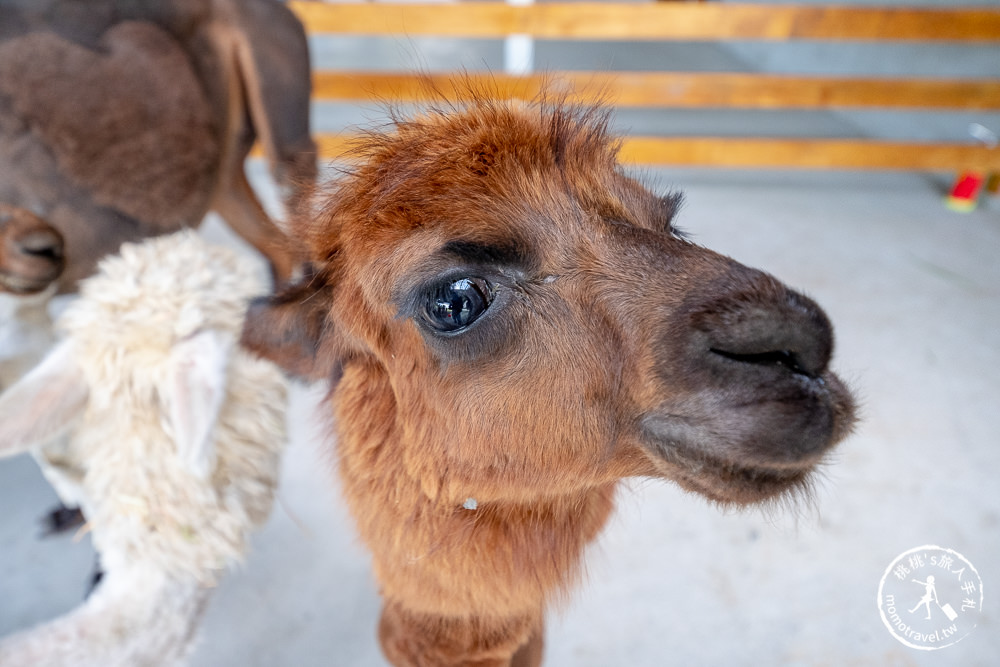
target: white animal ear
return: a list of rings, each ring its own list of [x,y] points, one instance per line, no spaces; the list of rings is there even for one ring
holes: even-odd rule
[[[234,339],[217,331],[205,330],[186,339],[175,346],[171,353],[168,383],[164,397],[170,426],[175,438],[179,456],[195,475],[206,477],[214,467],[213,431],[225,396],[227,363]]]
[[[65,342],[59,344],[33,369],[0,395],[0,457],[10,456],[47,443],[68,431],[85,410],[89,393],[85,378],[76,362],[71,343]]]

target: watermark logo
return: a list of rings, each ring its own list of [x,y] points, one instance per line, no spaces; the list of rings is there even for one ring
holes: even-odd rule
[[[878,605],[883,622],[895,638],[907,646],[922,650],[934,650],[947,647],[965,638],[975,629],[983,608],[983,588],[981,579],[976,569],[964,556],[953,550],[931,545],[927,545],[908,550],[900,555],[889,565],[881,579],[878,592]]]

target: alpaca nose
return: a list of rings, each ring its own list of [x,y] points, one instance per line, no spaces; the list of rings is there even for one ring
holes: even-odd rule
[[[754,294],[737,294],[713,304],[697,316],[696,329],[703,333],[702,348],[723,368],[728,368],[737,373],[765,373],[798,376],[816,380],[827,368],[833,348],[832,327],[827,317],[817,304],[806,297],[775,282]]]
[[[20,224],[6,235],[2,263],[5,276],[5,286],[14,291],[28,293],[42,290],[59,277],[65,265],[65,251],[63,238],[58,231],[40,221],[35,224]]]
[[[60,234],[53,229],[48,227],[29,230],[13,239],[14,247],[20,254],[56,264],[61,264],[64,257],[64,251],[63,240]]]

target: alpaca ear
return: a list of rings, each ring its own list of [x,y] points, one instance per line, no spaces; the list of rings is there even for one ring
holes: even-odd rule
[[[213,330],[204,330],[176,344],[171,352],[167,383],[163,396],[167,411],[167,418],[181,459],[193,473],[203,478],[208,476],[214,467],[215,457],[213,434],[226,393],[228,359],[234,343],[231,337]]]
[[[45,444],[66,433],[84,413],[89,395],[87,383],[76,361],[72,346],[68,341],[59,344],[33,369],[0,395],[0,457],[11,456]]]
[[[328,348],[331,327],[328,317],[332,299],[330,287],[308,277],[301,283],[289,286],[275,296],[253,299],[248,310],[240,343],[250,351],[275,363],[291,375],[308,381],[332,378],[336,364]]]

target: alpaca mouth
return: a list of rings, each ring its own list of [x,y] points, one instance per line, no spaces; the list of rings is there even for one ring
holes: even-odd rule
[[[42,291],[49,286],[57,275],[52,277],[32,278],[0,272],[0,290],[19,295],[31,295]]]
[[[746,504],[764,501],[807,487],[810,474],[833,447],[849,433],[854,422],[854,406],[849,394],[833,373],[824,373],[819,377],[805,378],[765,397],[751,398],[752,392],[735,391],[722,400],[709,392],[699,393],[659,409],[642,420],[642,431],[647,453],[661,474],[678,482],[682,487],[723,503]]]
[[[804,464],[800,467],[771,468],[733,463],[702,454],[700,455],[672,445],[659,445],[657,449],[656,464],[664,476],[671,478],[686,490],[697,493],[715,502],[734,505],[745,505],[759,503],[795,493],[808,487],[810,475],[818,462]]]

